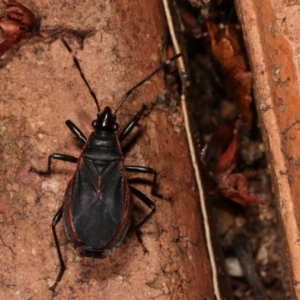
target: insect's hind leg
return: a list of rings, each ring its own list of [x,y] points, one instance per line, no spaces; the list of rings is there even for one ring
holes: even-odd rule
[[[144,219],[136,225],[135,226],[134,225],[137,238],[141,245],[142,245],[144,252],[148,252],[146,248],[143,243],[143,241],[141,235],[142,235],[139,229],[150,219],[155,212],[156,210],[156,206],[154,202],[150,200],[147,196],[140,191],[135,188],[131,186],[130,187],[131,191],[133,195],[134,195],[140,200],[149,208],[151,209],[151,212],[147,215],[146,215]]]
[[[40,171],[33,167],[30,167],[29,172],[33,172],[39,175],[46,176],[51,174],[52,172],[52,167],[51,165],[52,159],[55,159],[73,163],[77,163],[78,159],[76,157],[64,154],[56,153],[54,153],[50,155],[49,154],[47,167],[46,171]]]
[[[151,194],[156,197],[162,199],[169,200],[173,199],[171,197],[165,196],[157,192],[157,173],[153,168],[140,166],[125,166],[126,171],[130,172],[143,173],[149,174],[153,174],[153,179],[151,184],[152,184]]]
[[[50,288],[53,292],[54,291],[58,283],[61,279],[66,269],[65,263],[64,263],[59,245],[59,243],[56,231],[56,225],[58,224],[62,217],[63,213],[63,205],[62,205],[55,215],[52,222],[52,230],[56,248],[59,259],[60,265],[60,270],[58,275],[54,283]]]

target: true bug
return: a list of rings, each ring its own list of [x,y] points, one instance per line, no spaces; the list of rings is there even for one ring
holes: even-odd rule
[[[156,206],[148,197],[134,187],[129,186],[126,172],[148,173],[153,175],[151,194],[159,198],[171,199],[157,193],[156,188],[157,174],[155,170],[149,167],[124,165],[122,150],[120,144],[128,135],[137,124],[146,108],[145,104],[124,128],[118,136],[116,132],[118,128],[116,121],[116,112],[132,92],[171,62],[182,55],[178,54],[163,63],[150,74],[126,92],[122,98],[114,113],[108,105],[101,113],[98,100],[81,69],[78,59],[73,55],[73,61],[96,104],[98,112],[97,119],[92,122],[94,130],[87,139],[83,132],[71,121],[67,119],[66,124],[71,131],[84,145],[79,158],[64,154],[56,153],[49,155],[48,160],[47,171],[39,171],[31,166],[30,171],[42,175],[50,175],[52,171],[51,166],[52,159],[56,159],[77,164],[77,168],[67,187],[62,205],[54,216],[52,223],[52,230],[60,264],[60,272],[51,288],[53,291],[61,279],[66,268],[59,246],[56,230],[56,226],[62,217],[67,238],[73,246],[83,256],[98,258],[104,258],[115,250],[122,242],[129,228],[131,218],[132,194],[141,200],[152,211],[136,226],[137,230],[150,218],[155,211]],[[70,54],[72,50],[63,38],[62,41]]]

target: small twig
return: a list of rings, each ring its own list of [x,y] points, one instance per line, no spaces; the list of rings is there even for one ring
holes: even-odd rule
[[[240,263],[246,279],[252,291],[255,300],[266,300],[268,299],[264,292],[261,280],[258,275],[255,268],[255,264],[252,256],[250,243],[248,237],[243,233],[239,233],[233,238],[232,245],[236,255]]]

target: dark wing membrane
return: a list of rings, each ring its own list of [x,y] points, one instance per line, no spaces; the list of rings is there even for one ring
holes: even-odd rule
[[[123,223],[124,213],[126,214],[127,210],[128,201],[125,201],[124,168],[121,161],[96,163],[94,161],[82,158],[75,176],[70,206],[71,211],[71,222],[72,222],[79,241],[85,246],[96,249],[100,249],[105,247],[109,244],[120,229],[121,224]]]

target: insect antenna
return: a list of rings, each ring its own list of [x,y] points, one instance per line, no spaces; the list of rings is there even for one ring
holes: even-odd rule
[[[118,106],[115,111],[115,115],[116,114],[118,110],[124,102],[135,89],[140,86],[147,81],[152,77],[166,66],[179,57],[182,56],[182,53],[178,53],[180,54],[177,54],[168,60],[167,60],[157,67],[151,74],[147,76],[130,89],[124,94]]]
[[[73,52],[71,48],[64,38],[62,37],[61,36],[61,40],[63,44],[72,56],[73,60],[74,63],[79,72],[81,77],[86,85],[89,91],[89,92],[94,100],[95,103],[97,107],[98,112],[100,112],[100,107],[99,102],[97,98],[95,93],[90,86],[82,70],[78,60],[73,54]]]

